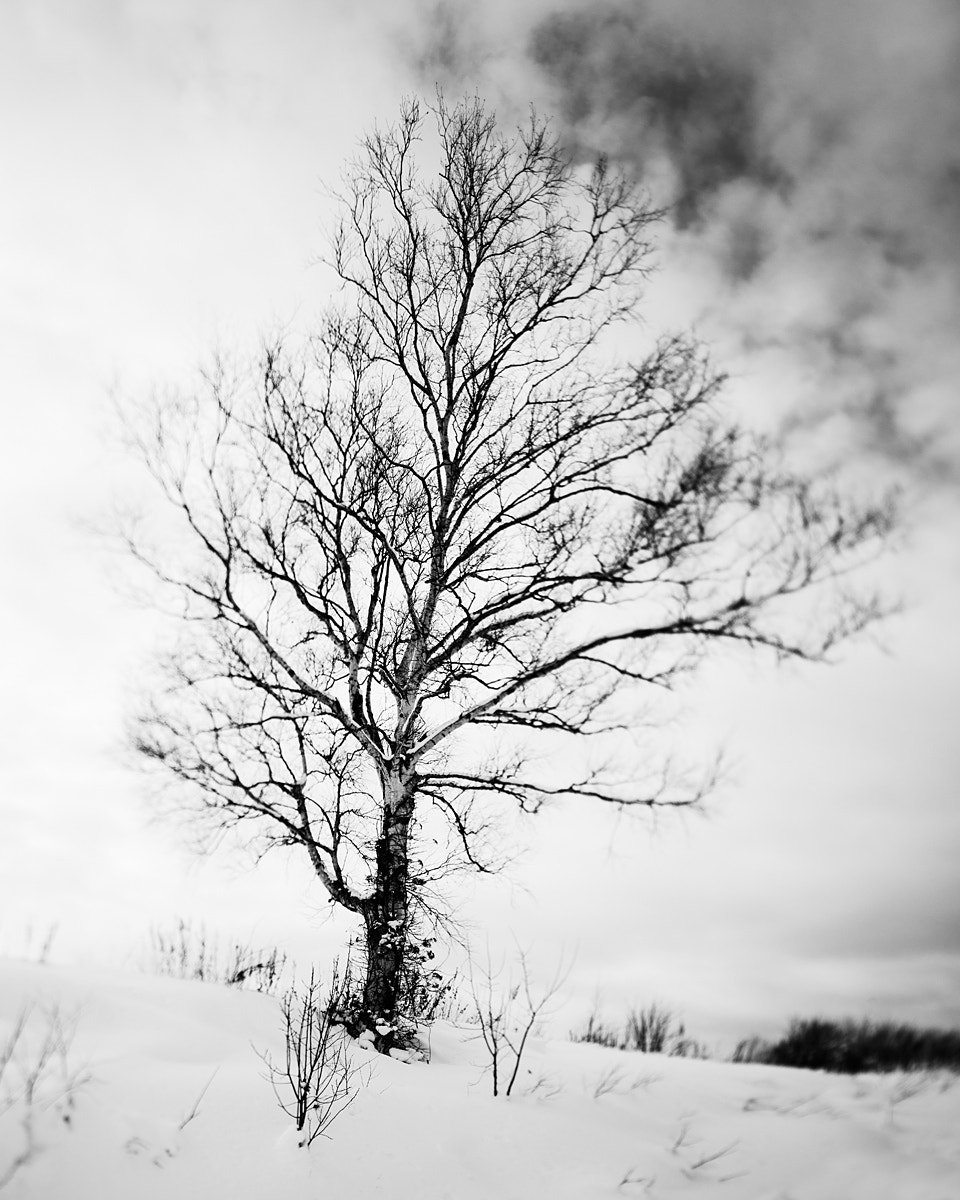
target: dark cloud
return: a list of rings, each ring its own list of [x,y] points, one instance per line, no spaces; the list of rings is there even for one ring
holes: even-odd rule
[[[752,278],[768,254],[770,242],[769,234],[757,220],[749,213],[743,213],[738,218],[731,220],[727,233],[726,247],[723,256],[723,266],[726,274],[738,281],[746,281]]]
[[[601,12],[567,12],[548,16],[535,27],[528,42],[531,59],[557,83],[557,99],[568,126],[582,137],[581,149],[590,154],[590,130],[617,125],[628,144],[616,147],[621,156],[628,155],[641,170],[654,155],[665,155],[677,174],[674,216],[681,229],[702,219],[704,202],[723,185],[742,178],[754,179],[768,187],[785,181],[757,136],[757,81],[752,69],[699,37],[685,37],[652,14],[646,6],[638,5]]]
[[[643,169],[662,152],[676,172],[676,217],[681,226],[702,218],[723,187],[735,183],[788,192],[846,164],[852,176],[838,180],[840,202],[868,174],[887,196],[898,175],[912,176],[911,196],[922,193],[922,209],[910,213],[916,221],[925,209],[954,225],[960,210],[960,6],[937,0],[920,0],[909,13],[891,0],[855,0],[842,6],[787,3],[781,0],[609,0],[544,16],[534,24],[527,41],[529,57],[552,83],[554,100],[581,152],[609,151]],[[826,231],[844,215],[839,204],[834,212],[811,213]],[[880,229],[883,206],[867,202],[864,215]],[[897,218],[905,218],[898,201],[885,221],[895,242]]]
[[[573,154],[587,160],[603,152],[644,179],[658,204],[670,204],[675,232],[665,266],[690,307],[687,318],[721,345],[735,371],[749,375],[770,367],[770,391],[783,391],[779,381],[803,380],[807,393],[792,417],[792,428],[812,430],[843,414],[862,452],[916,478],[957,478],[948,463],[960,460],[960,422],[954,382],[960,370],[960,6],[953,0],[844,0],[571,0],[564,6],[542,0],[483,7],[447,0],[421,25],[420,77],[484,90],[507,118],[531,101],[556,115],[557,128]]]

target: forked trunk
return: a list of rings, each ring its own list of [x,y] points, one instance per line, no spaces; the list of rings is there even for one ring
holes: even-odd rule
[[[385,800],[380,835],[376,844],[376,873],[373,893],[365,903],[362,910],[366,945],[366,974],[362,1002],[364,1019],[374,1027],[378,1048],[387,1049],[397,1044],[396,1024],[400,1007],[404,952],[409,920],[409,835],[414,806],[414,791],[402,776],[391,774],[384,783]],[[379,1032],[389,1027],[390,1032]]]

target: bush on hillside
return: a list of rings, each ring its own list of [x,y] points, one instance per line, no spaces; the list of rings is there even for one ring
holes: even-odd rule
[[[939,1068],[960,1069],[960,1030],[921,1029],[902,1023],[872,1021],[868,1019],[835,1021],[823,1018],[794,1018],[779,1041],[771,1043],[758,1038],[744,1039],[733,1054],[734,1062],[757,1062],[851,1074]]]

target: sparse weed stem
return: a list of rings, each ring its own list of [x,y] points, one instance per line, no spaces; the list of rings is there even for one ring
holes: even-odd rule
[[[563,1084],[554,1078],[546,1074],[540,1074],[527,1085],[524,1094],[542,1101],[551,1099],[563,1092]]]
[[[635,1188],[640,1189],[640,1194],[649,1194],[656,1182],[656,1176],[646,1176],[640,1175],[637,1168],[631,1167],[625,1173],[617,1185],[617,1190],[631,1189]]]
[[[5,1188],[42,1149],[37,1125],[43,1117],[67,1128],[71,1128],[78,1094],[92,1079],[87,1066],[76,1064],[71,1053],[78,1014],[65,1012],[57,1004],[47,1008],[28,1004],[19,1013],[5,1042],[0,1048],[0,1120],[6,1125],[19,1124],[19,1133],[1,1139],[5,1149],[0,1160],[0,1189]]]
[[[39,922],[28,920],[24,926],[10,933],[4,931],[5,935],[2,940],[2,953],[9,956],[42,966],[47,965],[53,945],[59,931],[59,921]]]
[[[199,1114],[200,1110],[200,1106],[215,1078],[219,1070],[219,1067],[214,1069],[210,1076],[200,1091],[189,1110],[187,1110],[177,1125],[178,1132],[182,1132]]]
[[[620,1066],[611,1066],[600,1074],[588,1089],[591,1093],[593,1099],[597,1100],[606,1095],[625,1095],[640,1091],[646,1091],[652,1084],[660,1081],[663,1077],[654,1073],[640,1076],[629,1076]]]

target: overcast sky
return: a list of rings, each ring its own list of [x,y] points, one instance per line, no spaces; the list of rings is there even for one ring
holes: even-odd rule
[[[121,454],[107,446],[111,392],[122,398],[186,375],[216,342],[245,347],[279,323],[305,328],[324,300],[321,254],[327,190],[362,132],[412,90],[476,88],[509,122],[535,102],[577,158],[608,154],[643,176],[658,203],[670,204],[644,318],[655,328],[694,326],[731,374],[730,401],[750,422],[783,435],[796,455],[864,482],[901,484],[911,516],[910,538],[882,573],[907,604],[876,644],[851,646],[833,668],[778,670],[764,661],[723,658],[682,695],[687,720],[664,731],[681,748],[726,745],[734,768],[705,820],[641,822],[582,807],[550,811],[515,835],[528,846],[504,881],[469,889],[461,904],[474,926],[537,941],[542,956],[577,949],[570,990],[585,1003],[599,991],[611,1005],[657,997],[684,1009],[690,1029],[709,1038],[775,1030],[791,1013],[863,1013],[960,1024],[960,488],[960,94],[960,11],[952,1],[660,0],[638,3],[341,4],[330,0],[7,0],[0,10],[0,328],[4,397],[0,453],[3,673],[0,701],[0,950],[16,953],[58,921],[55,954],[135,961],[149,925],[182,914],[254,940],[283,940],[301,960],[341,936],[307,870],[293,858],[252,862],[231,850],[200,861],[174,826],[152,823],[142,783],[122,758],[123,722],[155,634],[154,619],[119,599],[109,557],[85,527],[137,484]]]

